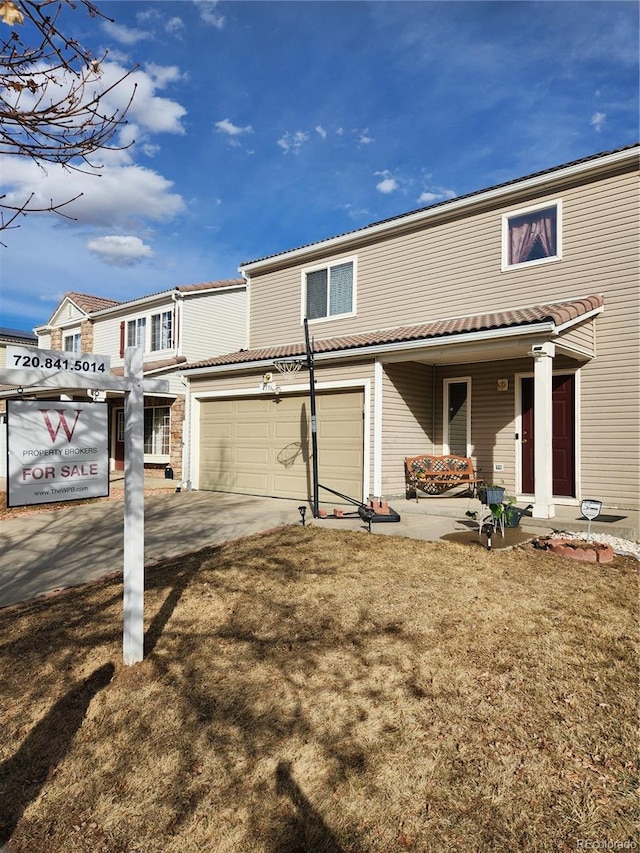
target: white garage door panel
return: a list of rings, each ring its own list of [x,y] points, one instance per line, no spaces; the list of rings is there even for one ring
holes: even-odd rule
[[[310,402],[307,395],[283,395],[277,403],[274,399],[257,398],[202,401],[201,406],[200,429],[200,461],[199,488],[307,499],[311,496],[311,461]],[[359,391],[321,393],[317,395],[319,477],[321,484],[358,499],[362,496],[363,441],[363,393]],[[332,496],[321,490],[320,499],[332,502]]]

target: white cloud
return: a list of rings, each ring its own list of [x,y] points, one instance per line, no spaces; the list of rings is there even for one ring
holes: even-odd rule
[[[592,117],[590,122],[597,132],[600,132],[605,122],[606,118],[606,114],[601,112],[596,112]]]
[[[215,123],[218,132],[223,133],[231,137],[237,137],[246,134],[250,134],[254,132],[252,127],[250,125],[243,127],[234,125],[229,119],[226,118]]]
[[[10,189],[6,191],[5,203],[12,205],[21,205],[33,192],[32,207],[47,207],[51,199],[59,203],[81,196],[62,208],[64,215],[77,219],[79,224],[106,227],[125,227],[145,219],[161,222],[170,221],[186,207],[180,194],[171,192],[172,183],[154,171],[137,165],[105,165],[101,172],[93,174],[66,170],[60,165],[49,165],[44,173],[36,164],[26,160],[14,162],[12,170]]]
[[[376,186],[376,189],[380,192],[384,194],[390,194],[398,189],[398,183],[394,177],[388,177],[379,182]]]
[[[185,28],[185,26],[181,18],[177,17],[173,17],[166,23],[165,28],[166,32],[172,35],[176,35],[177,36],[181,35]]]
[[[298,154],[303,144],[307,142],[309,138],[309,133],[301,131],[297,131],[292,134],[287,132],[277,141],[277,145],[282,148],[283,152],[286,154],[291,152],[294,154]]]
[[[373,142],[375,140],[369,134],[368,128],[360,131],[354,131],[358,138],[358,141],[360,144],[367,145]]]
[[[319,125],[315,127],[315,131],[324,139],[328,138],[327,137],[327,131],[320,125]]]
[[[218,0],[193,0],[197,8],[198,8],[201,20],[205,23],[213,26],[219,30],[223,29],[225,21],[225,17],[222,15],[217,13]]]
[[[437,187],[430,189],[425,189],[417,199],[418,203],[427,205],[436,202],[455,198],[457,194],[453,190],[439,187]]]
[[[151,34],[148,30],[142,30],[129,27],[108,21],[103,21],[102,26],[109,36],[119,43],[129,46],[131,46],[143,40],[150,38]]]
[[[92,239],[87,242],[87,249],[106,264],[118,266],[131,266],[147,258],[153,257],[153,250],[136,236],[124,236],[112,235]]]

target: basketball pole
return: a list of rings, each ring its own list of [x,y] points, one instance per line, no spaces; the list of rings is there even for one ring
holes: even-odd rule
[[[314,363],[314,357],[312,345],[310,341],[307,318],[305,317],[304,322],[307,362],[307,367],[309,371],[310,391],[311,425],[312,458],[313,512],[314,519],[319,517],[318,451],[317,440],[317,427],[316,404]]]

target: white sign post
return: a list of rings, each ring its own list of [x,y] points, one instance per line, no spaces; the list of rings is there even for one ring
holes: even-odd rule
[[[19,387],[19,394],[33,389],[122,391],[125,398],[125,491],[124,524],[124,596],[123,661],[126,666],[143,660],[144,642],[144,458],[143,452],[144,416],[143,392],[165,394],[170,388],[167,380],[143,380],[143,354],[139,348],[126,348],[125,353],[124,377],[119,377],[100,367],[109,364],[106,356],[76,355],[68,353],[16,347],[11,349],[7,368],[0,370],[0,384]],[[74,358],[73,368],[69,368],[69,358]],[[49,402],[40,406],[54,408]],[[33,363],[34,354],[38,361],[38,367]]]

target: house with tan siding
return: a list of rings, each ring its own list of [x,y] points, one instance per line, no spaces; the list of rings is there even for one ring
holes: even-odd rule
[[[250,292],[248,348],[188,364],[191,441],[189,477],[196,488],[307,499],[311,496],[309,380],[305,367],[290,376],[280,375],[273,366],[282,359],[305,359],[304,318],[313,338],[316,383],[319,480],[322,484],[360,500],[405,495],[404,458],[424,453],[469,456],[486,482],[502,482],[509,493],[534,506],[534,517],[553,518],[556,506],[594,497],[610,507],[639,508],[639,424],[638,145],[602,153],[239,266]]]
[[[247,288],[245,280],[240,278],[181,286],[125,302],[74,292],[65,295],[47,323],[35,329],[39,348],[76,353],[94,353],[109,357],[112,373],[123,375],[124,353],[127,347],[139,347],[143,352],[144,377],[164,379],[169,382],[169,392],[162,396],[144,395],[144,469],[165,471],[168,466],[176,479],[182,479],[185,448],[184,437],[186,382],[179,370],[182,365],[207,355],[237,350],[247,344]],[[124,401],[121,392],[105,392],[109,408],[110,438],[110,466],[112,470],[124,470]],[[70,390],[65,399],[75,398],[79,392]],[[32,396],[38,396],[38,389],[31,389]]]

